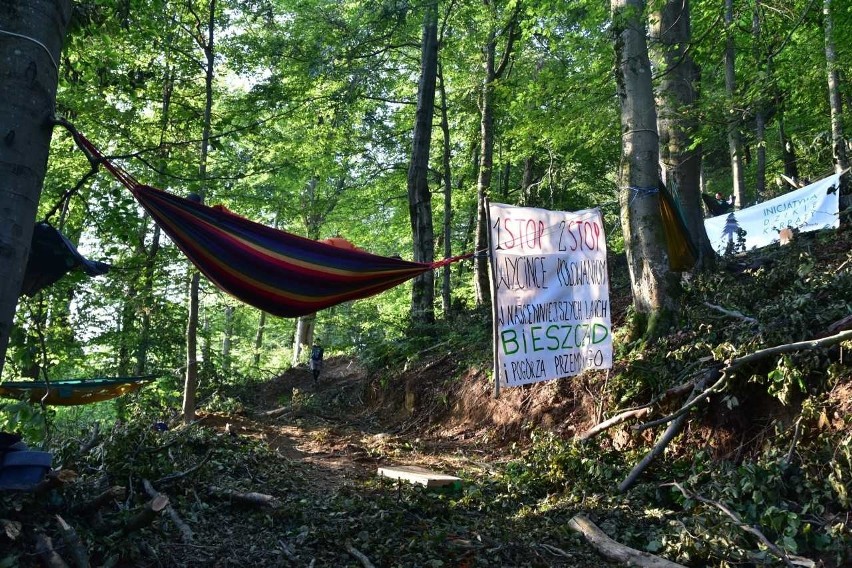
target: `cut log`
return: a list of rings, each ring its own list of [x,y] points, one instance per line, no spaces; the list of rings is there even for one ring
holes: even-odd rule
[[[59,525],[61,534],[66,545],[67,550],[71,557],[73,563],[76,568],[89,568],[90,565],[88,556],[88,552],[75,529],[64,520],[61,516],[57,514],[56,518]]]
[[[583,515],[575,515],[568,523],[569,528],[581,534],[590,545],[594,548],[604,557],[611,561],[620,563],[629,566],[636,566],[642,568],[685,568],[684,566],[646,552],[634,549],[621,544],[607,536],[603,531]]]
[[[125,534],[134,532],[151,524],[158,515],[169,505],[169,498],[161,494],[147,503],[137,514],[130,518],[121,531]]]
[[[71,510],[75,513],[84,514],[94,512],[118,499],[124,499],[126,495],[126,488],[119,486],[112,486],[91,500],[77,505]]]
[[[192,543],[194,536],[193,532],[171,505],[170,504],[165,508],[165,512],[178,529],[181,535],[181,539],[184,544],[188,544]],[[154,498],[162,495],[158,492],[157,492],[148,480],[143,480],[143,486],[149,497]]]
[[[36,550],[44,565],[48,568],[70,568],[58,553],[54,550],[52,540],[41,532],[36,535]]]
[[[209,491],[214,494],[228,499],[233,502],[254,507],[269,508],[275,509],[281,506],[280,502],[274,497],[270,495],[254,492],[241,492],[229,489],[221,488],[214,486],[210,486]]]

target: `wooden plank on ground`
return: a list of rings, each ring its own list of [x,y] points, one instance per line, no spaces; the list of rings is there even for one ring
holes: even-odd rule
[[[380,467],[377,472],[379,476],[388,477],[388,478],[407,481],[414,484],[421,484],[428,488],[432,488],[461,485],[461,479],[457,477],[438,473],[419,466],[390,466],[386,467]]]

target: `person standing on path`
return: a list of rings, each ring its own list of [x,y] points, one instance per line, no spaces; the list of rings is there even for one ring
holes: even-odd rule
[[[317,381],[323,365],[323,358],[324,352],[323,348],[320,344],[318,339],[314,341],[311,351],[309,362],[309,367],[312,373],[313,379],[316,384]]]

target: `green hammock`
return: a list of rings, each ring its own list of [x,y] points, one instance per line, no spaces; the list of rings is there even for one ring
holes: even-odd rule
[[[43,403],[48,405],[65,406],[82,405],[112,399],[127,393],[135,391],[145,384],[156,379],[158,375],[144,375],[146,376],[111,378],[76,379],[42,381],[17,381],[0,383],[0,397],[26,399],[33,403]]]

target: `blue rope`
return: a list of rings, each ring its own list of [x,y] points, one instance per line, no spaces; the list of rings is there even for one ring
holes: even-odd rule
[[[659,187],[644,187],[629,186],[627,189],[631,190],[632,195],[630,199],[631,206],[633,202],[636,198],[655,194],[659,193]]]

